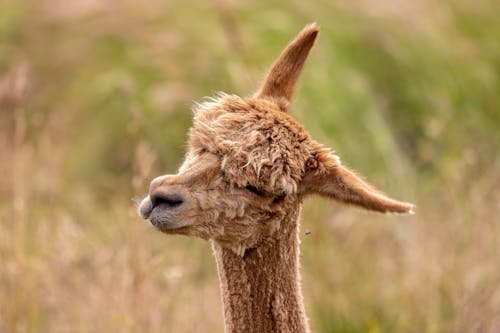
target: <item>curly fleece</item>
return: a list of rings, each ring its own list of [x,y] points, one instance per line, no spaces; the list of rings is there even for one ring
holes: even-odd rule
[[[276,194],[295,194],[304,174],[307,162],[318,148],[309,137],[303,126],[282,110],[279,104],[274,101],[254,98],[244,99],[238,96],[222,94],[220,97],[206,104],[202,104],[195,110],[194,125],[191,131],[191,139],[190,146],[195,147],[201,147],[221,157],[221,167],[227,178],[236,186],[241,186],[251,185],[266,192]]]

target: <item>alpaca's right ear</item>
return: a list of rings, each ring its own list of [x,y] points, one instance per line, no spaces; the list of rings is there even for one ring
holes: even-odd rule
[[[319,31],[316,24],[313,23],[306,26],[296,37],[293,41],[291,41],[271,67],[255,96],[262,98],[266,98],[286,100],[286,102],[290,102],[292,97],[306,59],[313,45]]]
[[[323,152],[317,155],[316,166],[307,172],[299,188],[299,193],[303,195],[312,194],[318,194],[341,202],[358,206],[370,210],[386,213],[406,213],[413,214],[414,205],[404,202],[397,201],[386,196],[375,189],[352,171],[341,164],[339,158],[331,153]]]

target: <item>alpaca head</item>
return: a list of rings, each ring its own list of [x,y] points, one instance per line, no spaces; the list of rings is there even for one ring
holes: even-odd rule
[[[346,203],[381,212],[410,213],[413,205],[392,200],[374,189],[351,171],[342,165],[338,157],[312,139],[301,125],[286,112],[304,63],[318,33],[317,27],[313,24],[306,27],[286,48],[271,68],[261,86],[253,97],[247,98],[223,94],[196,107],[193,127],[190,131],[189,151],[177,174],[157,177],[151,182],[149,194],[140,204],[139,214],[165,233],[190,235],[213,240],[238,252],[257,245],[263,238],[271,236],[281,228],[287,214],[299,205],[303,197],[310,194],[318,194]]]

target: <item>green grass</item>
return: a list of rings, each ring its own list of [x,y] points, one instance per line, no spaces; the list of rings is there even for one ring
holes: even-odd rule
[[[307,64],[292,112],[310,130],[312,136],[335,149],[343,161],[392,196],[417,203],[417,216],[408,217],[373,215],[321,199],[307,200],[301,226],[313,233],[302,237],[303,290],[314,332],[497,332],[500,328],[500,271],[498,267],[500,248],[500,157],[497,146],[500,141],[500,23],[497,5],[487,0],[471,1],[410,2],[277,1],[189,3],[178,1],[130,1],[119,4],[78,0],[70,2],[51,1],[0,1],[0,247],[0,332],[222,332],[222,317],[215,265],[208,242],[180,237],[167,237],[153,230],[136,216],[132,198],[142,196],[153,176],[175,172],[183,157],[193,102],[220,91],[251,95],[265,70],[289,39],[308,22],[316,21],[321,28],[320,38]]]

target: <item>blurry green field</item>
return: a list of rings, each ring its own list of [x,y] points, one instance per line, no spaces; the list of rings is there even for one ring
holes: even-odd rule
[[[500,6],[489,0],[397,1],[249,1],[196,2],[176,1],[0,0],[0,332],[223,332],[222,317],[216,271],[209,244],[201,240],[161,235],[136,216],[133,199],[144,195],[153,176],[175,172],[182,159],[193,102],[220,91],[251,95],[263,72],[289,39],[307,23],[315,20],[321,28],[320,38],[308,61],[292,112],[316,138],[335,149],[343,161],[393,197],[417,203],[417,215],[409,217],[375,215],[319,199],[306,201],[301,230],[311,229],[311,236],[302,235],[302,273],[306,305],[314,332],[500,332]]]

